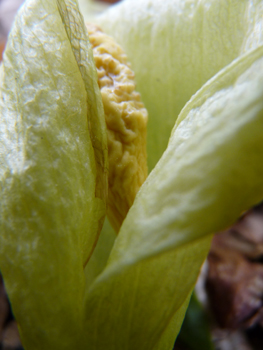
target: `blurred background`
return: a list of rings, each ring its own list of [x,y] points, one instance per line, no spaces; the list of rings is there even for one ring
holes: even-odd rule
[[[0,0],[0,59],[2,59],[2,53],[4,49],[7,36],[13,21],[13,19],[15,15],[18,8],[20,7],[24,0]]]
[[[204,265],[199,277],[181,332],[175,344],[174,350],[263,350],[263,205],[260,204],[243,215],[236,224],[224,232],[217,233],[214,238],[208,258]],[[0,350],[23,350],[20,340],[16,323],[4,288],[4,284],[0,273]],[[0,0],[0,61],[1,61],[8,35],[15,15],[24,0]],[[93,12],[100,12],[119,0],[91,1],[79,0],[80,6],[84,9],[92,8]]]

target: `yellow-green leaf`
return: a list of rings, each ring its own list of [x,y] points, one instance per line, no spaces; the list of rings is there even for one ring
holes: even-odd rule
[[[261,160],[263,152],[262,134],[263,116],[263,47],[259,47],[231,64],[205,85],[186,106],[179,117],[179,121],[174,129],[167,148],[161,159],[142,187],[122,226],[111,253],[107,266],[91,287],[86,302],[86,324],[91,350],[115,349],[172,349],[171,335],[173,330],[175,337],[180,328],[183,318],[183,312],[186,308],[201,265],[208,251],[212,233],[222,230],[236,220],[242,212],[263,199],[263,164]]]
[[[99,169],[97,159],[101,160],[105,154],[105,145],[106,135],[100,96],[96,79],[96,72],[88,45],[88,38],[75,1],[54,1],[28,0],[20,11],[10,34],[1,70],[0,95],[0,177],[1,191],[0,220],[1,224],[0,247],[0,267],[11,302],[21,333],[23,344],[29,350],[87,349],[87,345],[83,341],[83,301],[85,282],[83,266],[93,248],[101,222],[105,213],[105,200],[97,192],[98,172],[106,166],[101,161]],[[99,158],[94,153],[95,142],[99,142],[98,150],[103,156]],[[94,118],[100,121],[93,127],[88,124],[94,123]]]
[[[96,209],[94,206],[93,215],[88,218],[95,229],[89,232],[89,235],[85,235],[86,241],[83,242],[83,249],[85,264],[89,259],[94,248],[99,234],[102,228],[105,215],[108,186],[108,161],[107,138],[106,128],[103,105],[100,90],[98,84],[98,79],[97,72],[94,61],[92,48],[88,39],[88,35],[84,21],[77,4],[69,0],[57,0],[58,9],[62,20],[83,80],[84,82],[87,95],[87,101],[88,113],[87,113],[90,136],[94,152],[96,165],[96,187],[95,191],[96,203]]]

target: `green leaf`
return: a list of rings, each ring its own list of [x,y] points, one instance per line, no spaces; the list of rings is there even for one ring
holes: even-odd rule
[[[262,41],[263,9],[261,0],[252,1],[228,0],[165,0],[126,0],[106,11],[97,21],[107,34],[111,34],[124,49],[127,54],[135,72],[138,90],[149,113],[148,134],[148,157],[149,169],[151,170],[159,159],[166,148],[172,127],[181,110],[194,93],[209,79],[243,53],[250,49],[257,47]]]
[[[236,221],[242,212],[263,199],[263,164],[261,160],[263,152],[262,134],[263,112],[263,47],[259,47],[231,64],[205,85],[186,106],[179,117],[179,121],[174,129],[167,148],[161,159],[140,190],[123,224],[112,251],[106,268],[90,288],[86,302],[86,316],[85,327],[91,350],[136,349],[172,349],[171,334],[173,329],[175,338],[183,320],[183,312],[186,308],[201,265],[208,251],[212,233],[222,230]]]
[[[1,198],[0,213],[1,231],[0,240],[0,269],[4,276],[5,283],[21,333],[23,344],[26,349],[86,349],[88,345],[83,342],[83,299],[85,287],[85,278],[83,267],[93,248],[102,221],[105,214],[105,199],[98,194],[98,178],[105,167],[106,137],[102,104],[97,84],[97,77],[84,26],[75,1],[48,1],[35,0],[26,2],[18,14],[8,41],[1,70],[0,107],[1,124],[0,133],[0,168]],[[99,142],[99,155],[93,150]],[[101,189],[105,179],[99,183]]]
[[[62,20],[83,80],[85,85],[87,96],[88,113],[87,113],[90,136],[94,152],[96,164],[96,187],[95,191],[96,203],[96,209],[94,206],[93,215],[89,217],[89,222],[93,221],[93,227],[97,227],[96,230],[90,231],[89,235],[85,235],[87,241],[83,243],[83,251],[85,258],[85,264],[86,264],[94,248],[103,224],[106,210],[107,191],[108,187],[107,179],[108,171],[108,161],[107,138],[106,128],[103,105],[100,90],[98,86],[98,79],[97,72],[94,61],[92,48],[88,39],[88,35],[83,18],[76,3],[74,4],[69,0],[57,0],[58,9]]]

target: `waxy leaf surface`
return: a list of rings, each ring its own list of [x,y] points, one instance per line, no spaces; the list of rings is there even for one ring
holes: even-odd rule
[[[96,79],[96,72],[90,50],[86,50],[88,38],[75,1],[37,1],[27,1],[19,13],[10,34],[1,71],[0,108],[1,125],[0,130],[0,169],[1,191],[0,219],[1,225],[0,248],[0,267],[21,333],[23,343],[26,349],[85,349],[86,345],[83,341],[83,300],[85,281],[83,267],[94,246],[99,227],[105,214],[105,201],[103,195],[98,195],[98,160],[103,159],[106,147],[105,143],[106,137],[102,105]],[[100,143],[101,159],[94,153],[94,139]],[[99,120],[95,126],[91,125],[95,118]],[[103,170],[105,166],[101,161],[100,165]]]

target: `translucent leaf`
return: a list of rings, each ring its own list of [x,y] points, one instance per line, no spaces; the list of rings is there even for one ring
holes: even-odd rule
[[[103,105],[100,90],[98,84],[98,79],[97,72],[93,58],[93,53],[91,45],[88,39],[88,35],[83,18],[79,11],[77,4],[69,0],[57,0],[58,8],[68,36],[70,43],[84,82],[87,95],[88,117],[88,123],[90,135],[95,157],[96,165],[96,187],[95,194],[97,207],[89,219],[91,222],[93,219],[93,226],[97,228],[84,237],[88,240],[82,244],[86,263],[90,256],[95,246],[97,239],[102,227],[105,215],[108,184],[107,172],[108,166],[107,136]]]
[[[56,1],[27,1],[19,13],[10,34],[1,69],[0,110],[0,176],[1,192],[0,219],[1,224],[0,247],[0,267],[26,349],[86,349],[87,345],[83,341],[83,300],[85,285],[83,266],[93,248],[97,235],[100,222],[105,214],[105,201],[98,195],[97,186],[98,173],[97,160],[91,140],[90,131],[93,138],[100,143],[99,152],[104,153],[103,140],[107,138],[103,134],[105,127],[102,123],[90,127],[92,112],[94,117],[103,122],[103,115],[98,107],[101,103],[95,73],[88,74],[87,71],[96,71],[87,46],[88,41],[75,1],[59,2],[59,9]],[[105,164],[99,163],[102,170]]]
[[[110,256],[107,266],[91,287],[86,302],[86,327],[91,350],[114,349],[172,349],[171,335],[173,330],[175,337],[179,330],[183,319],[183,312],[186,308],[201,265],[209,249],[211,234],[221,230],[233,223],[243,211],[260,201],[263,197],[263,165],[261,161],[263,151],[262,134],[263,112],[263,46],[232,63],[205,85],[185,107],[171,136],[167,150],[140,190],[123,224]]]

